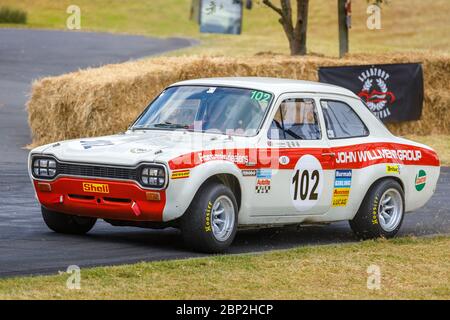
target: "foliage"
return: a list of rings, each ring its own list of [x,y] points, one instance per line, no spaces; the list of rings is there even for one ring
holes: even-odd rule
[[[7,6],[3,6],[1,7],[0,8],[0,23],[9,23],[26,24],[27,20],[27,14],[25,11],[18,9],[14,9]]]

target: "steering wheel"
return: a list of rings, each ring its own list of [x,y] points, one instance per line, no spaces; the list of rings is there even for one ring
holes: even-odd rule
[[[284,129],[281,125],[277,120],[273,119],[273,121],[277,127],[277,128],[286,133],[287,133],[296,139],[301,140],[305,139],[304,138],[296,134],[296,133],[289,129]]]

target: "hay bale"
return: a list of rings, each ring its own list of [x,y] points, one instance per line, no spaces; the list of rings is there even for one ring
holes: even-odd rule
[[[32,95],[27,105],[34,146],[66,139],[111,134],[125,130],[153,98],[166,86],[180,80],[204,77],[233,76],[264,76],[311,80],[317,81],[317,70],[319,66],[338,66],[364,64],[408,62],[422,62],[424,70],[425,101],[422,120],[388,125],[395,134],[412,134],[421,135],[435,133],[450,134],[450,117],[449,113],[450,97],[449,91],[450,75],[450,56],[427,53],[401,53],[380,55],[349,55],[342,59],[338,59],[315,56],[293,57],[278,55],[263,55],[246,58],[208,57],[197,56],[183,57],[162,57],[105,66],[100,68],[86,69],[56,77],[47,77],[34,82],[32,88]]]

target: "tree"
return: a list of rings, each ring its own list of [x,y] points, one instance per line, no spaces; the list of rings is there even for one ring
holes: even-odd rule
[[[280,8],[273,4],[271,0],[264,0],[261,2],[280,15],[279,22],[282,26],[289,42],[290,50],[291,55],[306,55],[306,48],[308,14],[309,0],[296,0],[297,4],[296,9],[296,20],[294,24],[293,19],[291,0],[280,0]]]
[[[189,19],[192,20],[197,21],[195,22],[200,23],[200,0],[192,0],[191,5]]]
[[[349,30],[351,27],[351,0],[338,0],[338,23],[339,45],[339,57],[342,58],[349,50]]]

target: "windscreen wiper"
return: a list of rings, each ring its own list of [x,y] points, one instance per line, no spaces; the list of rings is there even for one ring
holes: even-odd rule
[[[166,121],[162,123],[159,123],[155,124],[152,126],[159,128],[157,127],[164,128],[176,128],[185,129],[189,129],[189,125],[181,124],[177,124]]]

